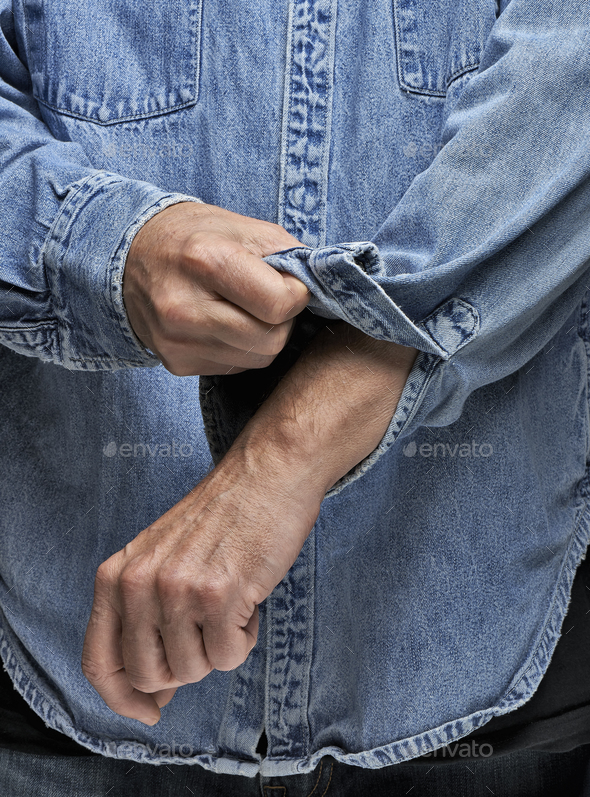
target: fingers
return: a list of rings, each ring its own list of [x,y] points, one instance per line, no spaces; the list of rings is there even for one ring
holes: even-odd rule
[[[174,314],[169,312],[162,316],[153,340],[162,347],[166,342],[175,343],[189,342],[203,352],[203,359],[208,358],[203,349],[208,346],[215,348],[223,343],[229,348],[243,353],[253,351],[254,355],[269,355],[273,358],[283,348],[294,321],[290,319],[276,325],[264,323],[238,307],[223,300],[208,296],[189,297],[176,306]]]
[[[288,291],[293,294],[293,298],[298,307],[301,301],[305,300],[304,306],[308,306],[307,305],[311,296],[310,292],[302,282],[294,276],[285,272],[279,272],[283,278]]]
[[[203,627],[203,639],[208,658],[212,663],[215,669],[222,671],[232,670],[244,662],[257,641],[259,612],[257,605],[248,622],[243,626],[237,625],[220,618],[220,622],[207,622]]]
[[[221,358],[224,352],[223,343],[227,348],[227,354],[230,358],[230,362],[234,363],[238,366],[253,367],[264,367],[271,362],[283,349],[290,335],[295,322],[294,317],[277,325],[270,325],[260,321],[236,307],[226,303],[219,303],[210,336]],[[251,360],[241,359],[236,361],[235,356],[242,357],[247,354],[251,356]],[[201,346],[206,347],[206,341],[201,339]],[[256,360],[257,355],[262,358],[258,364]]]
[[[312,514],[301,511],[306,501],[284,499],[284,477],[281,458],[252,456],[252,450],[234,446],[211,472],[192,491],[98,568],[95,583],[94,601],[84,643],[82,667],[84,674],[114,712],[151,724],[157,723],[161,708],[171,699],[177,686],[201,680],[214,669],[229,670],[241,665],[255,645],[258,631],[258,605],[264,600],[292,565],[320,510],[314,491]],[[289,528],[288,540],[281,531]]]
[[[84,674],[106,703],[116,713],[153,725],[161,718],[159,709],[171,700],[178,686],[201,680],[215,668],[222,670],[233,669],[243,663],[256,642],[258,627],[258,606],[250,610],[236,598],[235,591],[205,581],[199,586],[184,579],[179,579],[162,568],[156,578],[152,578],[143,563],[119,567],[120,556],[116,555],[99,567],[95,583],[95,597],[84,643],[82,666]],[[236,615],[236,604],[243,607]]]
[[[154,571],[151,556],[140,556],[127,563],[117,577],[118,607],[121,619],[122,654],[128,679],[132,686],[142,691],[150,693],[198,681],[205,677],[213,668],[206,655],[200,629],[194,619],[195,607],[192,603],[193,594],[190,581],[181,574],[175,564],[169,572],[163,563]]]
[[[176,375],[217,374],[267,366],[281,350],[292,328],[289,323],[308,304],[309,294],[304,284],[291,275],[280,273],[263,261],[264,255],[301,245],[280,226],[202,204],[187,202],[164,209],[142,227],[133,240],[126,261],[123,278],[123,297],[130,324],[142,344],[155,353],[170,372]],[[194,349],[190,355],[185,349],[190,345]]]
[[[82,657],[82,669],[85,676],[109,707],[118,714],[152,725],[159,721],[160,713],[157,701],[150,695],[138,690],[131,685],[124,667],[121,646],[121,624],[118,614],[110,604],[98,596],[94,603],[85,638]]]
[[[260,356],[253,353],[234,349],[221,344],[217,346],[212,345],[200,346],[197,353],[195,345],[191,342],[175,342],[170,349],[170,358],[167,353],[168,348],[165,344],[161,347],[153,348],[166,369],[176,376],[203,375],[234,375],[250,369],[266,367],[274,360],[274,356]],[[206,360],[199,356],[200,351],[205,351],[217,359]],[[225,361],[219,363],[219,358]],[[237,366],[233,363],[242,363]]]
[[[176,621],[172,620],[162,622],[161,629],[162,639],[168,666],[177,678],[185,683],[199,682],[215,668],[208,658],[204,644],[201,630],[195,621],[184,618],[177,617]]]
[[[177,690],[174,688],[156,691],[151,695],[156,702],[160,709],[161,708],[168,704],[172,699]]]
[[[290,336],[294,323],[293,319],[277,326],[270,326],[259,321],[238,308],[223,302],[210,302],[214,306],[207,312],[211,316],[204,322],[205,312],[196,307],[186,310],[186,318],[174,328],[160,328],[153,338],[152,348],[167,369],[176,375],[213,374],[237,373],[242,370],[268,367],[283,349]],[[196,337],[192,318],[201,316],[201,335]]]
[[[139,644],[123,653],[136,660],[142,657],[140,623],[136,618],[137,613],[147,614],[146,607],[150,606],[151,595],[156,597],[154,608],[157,613],[157,626],[159,637],[159,648],[153,656],[150,662],[153,672],[159,671],[161,679],[168,674],[181,683],[198,682],[212,671],[213,667],[206,652],[201,631],[202,610],[194,584],[194,579],[187,575],[176,563],[171,566],[161,565],[155,578],[150,585],[150,594],[143,598],[140,590],[136,591],[133,602],[129,600],[125,607],[126,619],[130,626],[130,633],[134,634]],[[163,681],[153,688],[161,688],[165,685]]]
[[[174,634],[169,633],[164,625],[160,628],[145,623],[142,613],[131,612],[127,609],[123,614],[121,638],[122,638],[122,652],[127,679],[134,688],[146,693],[165,694],[183,685],[200,681],[212,671],[213,667],[207,657],[200,629],[197,624],[186,618],[184,622],[177,622],[173,628]]]
[[[190,682],[202,680],[212,669],[227,670],[233,669],[244,662],[256,641],[258,626],[258,607],[253,604],[247,604],[240,592],[238,581],[226,574],[222,577],[194,578],[178,577],[177,573],[161,568],[157,588],[160,610],[160,630],[168,664],[175,677]]]
[[[214,292],[267,324],[278,325],[300,313],[309,301],[309,292],[303,283],[291,275],[285,275],[277,271],[236,242],[200,236],[194,240],[188,254],[187,267],[192,270],[200,285]]]

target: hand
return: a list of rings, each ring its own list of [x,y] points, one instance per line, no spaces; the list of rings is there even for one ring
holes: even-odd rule
[[[261,260],[267,255],[302,244],[278,225],[244,216],[206,204],[184,202],[166,208],[147,222],[135,236],[127,256],[123,282],[123,298],[131,326],[142,343],[157,355],[167,370],[176,375],[221,374],[268,366],[287,343],[296,315],[303,310],[309,299],[308,289],[292,275],[279,273]]]
[[[259,448],[254,456],[250,447],[235,444],[220,464],[185,498],[99,567],[96,578],[94,602],[85,638],[81,669],[112,711],[151,725],[160,719],[159,708],[171,699],[179,685],[203,679],[212,669],[231,670],[244,662],[256,641],[258,628],[258,604],[266,598],[293,564],[318,515],[323,494],[309,487],[305,464],[285,463]]]
[[[415,349],[372,339],[342,322],[332,322],[315,339],[246,426],[218,466],[190,494],[120,551],[100,566],[96,577],[94,602],[84,644],[82,671],[113,711],[152,724],[159,720],[159,708],[169,702],[178,686],[204,678],[213,669],[230,670],[243,662],[256,641],[259,603],[267,597],[293,564],[319,513],[325,491],[374,449],[387,429],[417,354]]]

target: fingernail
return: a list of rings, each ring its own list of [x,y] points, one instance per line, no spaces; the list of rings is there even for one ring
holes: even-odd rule
[[[160,718],[140,718],[139,721],[149,726],[152,726],[158,723]]]

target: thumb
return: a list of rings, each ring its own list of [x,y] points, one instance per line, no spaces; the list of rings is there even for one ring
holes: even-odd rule
[[[161,708],[168,704],[172,699],[177,689],[176,687],[174,688],[163,689],[150,694],[152,695],[157,704],[159,708]]]
[[[303,282],[292,275],[287,273],[281,272],[287,289],[292,296],[292,302],[297,313],[302,311],[308,303],[311,296],[310,292]],[[289,313],[289,317],[292,317],[293,313]]]

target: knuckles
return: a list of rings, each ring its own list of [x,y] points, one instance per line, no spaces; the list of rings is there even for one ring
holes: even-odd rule
[[[197,577],[169,568],[162,568],[156,576],[155,586],[159,599],[161,608],[165,621],[173,621],[180,612],[192,609],[200,616],[221,613],[234,589],[231,579],[226,576],[211,574],[207,574]]]
[[[102,594],[111,592],[117,581],[118,575],[118,568],[116,562],[117,555],[116,555],[101,563],[97,570],[95,577],[95,588],[98,593]]]
[[[268,340],[267,347],[265,353],[273,357],[273,359],[280,353],[286,344],[291,326],[290,324],[286,324],[284,322],[280,325],[275,327],[265,336]]]
[[[139,556],[120,568],[117,579],[117,585],[119,593],[124,604],[131,601],[136,601],[138,595],[144,595],[152,589],[154,578],[154,565],[152,557]]]
[[[133,664],[126,663],[125,670],[128,681],[132,687],[142,692],[150,693],[170,687],[171,676],[174,677],[167,668],[158,673],[145,673],[133,667]]]
[[[172,333],[180,328],[184,328],[192,319],[192,314],[189,307],[187,307],[186,296],[181,292],[171,291],[161,292],[153,298],[152,303],[160,334]]]
[[[208,234],[200,232],[192,235],[185,244],[182,256],[184,267],[206,285],[215,285],[218,281],[220,271],[232,268],[233,261],[240,251],[240,247],[237,240],[230,240],[218,234]]]
[[[227,603],[232,591],[232,586],[228,580],[224,579],[201,579],[192,586],[192,593],[194,598],[205,614],[214,614],[222,610]]]
[[[81,667],[83,674],[86,678],[93,686],[97,685],[99,686],[105,679],[105,673],[98,663],[91,658],[85,653],[82,654]]]
[[[277,326],[284,323],[290,310],[295,306],[295,299],[285,288],[285,292],[280,295],[269,296],[263,306],[264,317],[262,320],[270,324]]]

